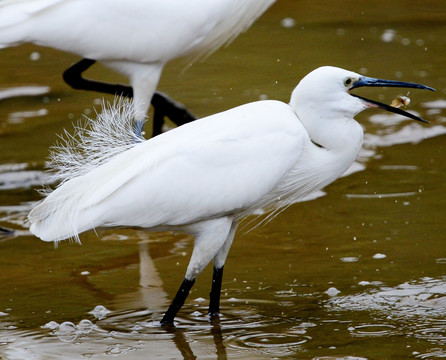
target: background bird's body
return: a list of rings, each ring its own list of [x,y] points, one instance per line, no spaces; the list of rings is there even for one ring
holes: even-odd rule
[[[173,0],[158,1],[154,0],[111,0],[5,0],[0,3],[0,47],[16,45],[26,42],[30,42],[63,50],[101,61],[109,61],[116,60],[145,63],[164,63],[174,58],[201,51],[210,51],[217,48],[243,31],[274,1],[192,0],[183,1]]]
[[[199,56],[213,51],[248,28],[275,0],[186,0],[51,0],[2,0],[0,4],[0,48],[29,42],[77,54],[85,58],[96,60],[129,78],[135,100],[135,119],[141,123],[145,117],[163,68],[168,61],[187,55]]]

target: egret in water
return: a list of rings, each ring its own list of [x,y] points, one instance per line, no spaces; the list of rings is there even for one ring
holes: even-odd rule
[[[2,0],[0,4],[0,48],[29,42],[77,54],[85,58],[64,72],[64,80],[74,88],[92,90],[125,96],[134,97],[135,129],[139,136],[151,101],[155,109],[153,129],[155,135],[160,133],[165,114],[179,125],[195,119],[183,106],[174,102],[163,94],[155,91],[163,68],[170,60],[187,55],[198,56],[210,53],[248,28],[276,0],[74,0]],[[131,86],[110,84],[83,79],[81,74],[92,65],[97,61],[128,77]]]
[[[353,117],[366,108],[380,108],[423,122],[422,118],[400,109],[355,95],[349,92],[360,87],[373,86],[402,87],[434,90],[426,86],[412,83],[375,79],[335,67],[320,67],[303,78],[293,92],[289,104],[273,100],[257,101],[189,123],[157,137],[131,145],[128,149],[114,156],[107,156],[95,166],[88,160],[84,167],[71,172],[66,152],[54,157],[64,170],[61,184],[30,212],[31,232],[45,241],[58,241],[69,238],[78,238],[78,234],[91,229],[122,226],[139,227],[151,230],[180,230],[195,236],[194,247],[185,277],[172,303],[162,319],[162,323],[173,323],[175,315],[182,306],[196,278],[212,259],[214,268],[209,310],[210,315],[218,314],[223,269],[239,220],[260,210],[273,213],[321,189],[342,175],[355,161],[363,141],[363,130]],[[105,151],[102,145],[97,151]]]

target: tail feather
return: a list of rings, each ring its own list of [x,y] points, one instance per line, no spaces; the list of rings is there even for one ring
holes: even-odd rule
[[[57,241],[72,238],[79,242],[79,233],[90,227],[96,227],[90,221],[86,222],[84,216],[80,217],[81,212],[79,206],[82,193],[80,192],[81,188],[85,186],[83,179],[79,178],[63,185],[50,194],[45,200],[32,209],[28,216],[28,218],[31,223],[30,231],[44,241]]]

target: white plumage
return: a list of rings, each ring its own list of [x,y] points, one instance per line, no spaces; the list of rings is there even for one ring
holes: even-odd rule
[[[7,47],[29,42],[77,54],[85,58],[93,59],[128,77],[134,93],[135,113],[136,121],[143,122],[165,64],[172,59],[188,55],[196,57],[210,53],[248,28],[275,0],[84,0],[1,0],[0,5],[0,48]]]
[[[346,171],[355,160],[363,141],[363,130],[352,116],[368,107],[381,107],[421,121],[416,115],[348,93],[351,89],[362,86],[391,86],[427,88],[421,85],[372,79],[339,68],[323,67],[312,72],[301,81],[292,94],[290,104],[272,100],[254,102],[192,122],[149,140],[134,144],[126,151],[121,143],[115,150],[100,150],[104,155],[92,166],[90,161],[84,161],[87,171],[82,172],[82,159],[78,162],[76,171],[70,174],[70,164],[66,165],[65,160],[72,150],[64,150],[57,163],[62,170],[61,180],[66,180],[29,214],[32,232],[45,241],[57,241],[72,237],[77,238],[79,233],[99,227],[133,226],[156,230],[183,230],[196,236],[193,253],[187,271],[185,281],[188,287],[213,258],[215,269],[222,269],[233,238],[238,220],[261,209],[271,212],[285,205],[296,202],[332,182]],[[175,300],[172,305],[176,310],[168,311],[163,321],[171,322],[182,303]],[[125,123],[116,112],[108,112],[114,115],[109,122]]]

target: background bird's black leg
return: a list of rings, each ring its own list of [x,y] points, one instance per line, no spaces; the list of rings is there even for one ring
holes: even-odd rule
[[[0,227],[0,235],[10,235],[14,234],[14,230],[9,229],[2,227]]]
[[[63,78],[65,82],[73,88],[82,90],[95,91],[104,93],[132,98],[133,96],[133,90],[131,86],[119,84],[113,84],[86,79],[81,75],[97,61],[85,58],[74,64],[63,73]],[[156,91],[151,99],[151,103],[154,109],[153,136],[160,135],[164,121],[164,117],[169,117],[178,127],[197,118],[192,114],[180,103],[175,101],[163,93]]]
[[[174,100],[167,95],[158,91],[153,95],[151,103],[154,109],[154,117],[153,132],[153,136],[159,135],[162,130],[162,126],[164,123],[164,117],[168,117],[170,119],[178,126],[180,126],[192,121],[196,120],[196,116],[195,116],[186,109],[184,105]]]
[[[164,325],[173,324],[174,319],[177,313],[183,305],[195,281],[196,280],[189,280],[185,278],[182,283],[176,295],[168,309],[164,315],[162,321],[161,319],[161,324]]]
[[[164,123],[165,112],[163,108],[153,106],[154,110],[153,115],[153,128],[152,137],[154,137],[161,134]],[[153,95],[152,102],[152,106],[155,98],[155,103],[157,102],[161,102],[162,100],[161,101],[159,97],[156,93]]]
[[[82,77],[82,73],[92,66],[96,61],[92,59],[87,59],[85,58],[74,64],[66,70],[63,74],[63,78],[65,82],[73,88],[83,90],[94,91],[127,97],[133,97],[133,91],[132,87],[126,85],[118,84],[113,84],[91,80],[86,79]]]
[[[215,268],[214,266],[212,285],[210,295],[209,311],[208,312],[210,317],[219,316],[220,310],[220,298],[222,281],[223,273],[223,266],[220,268]]]

